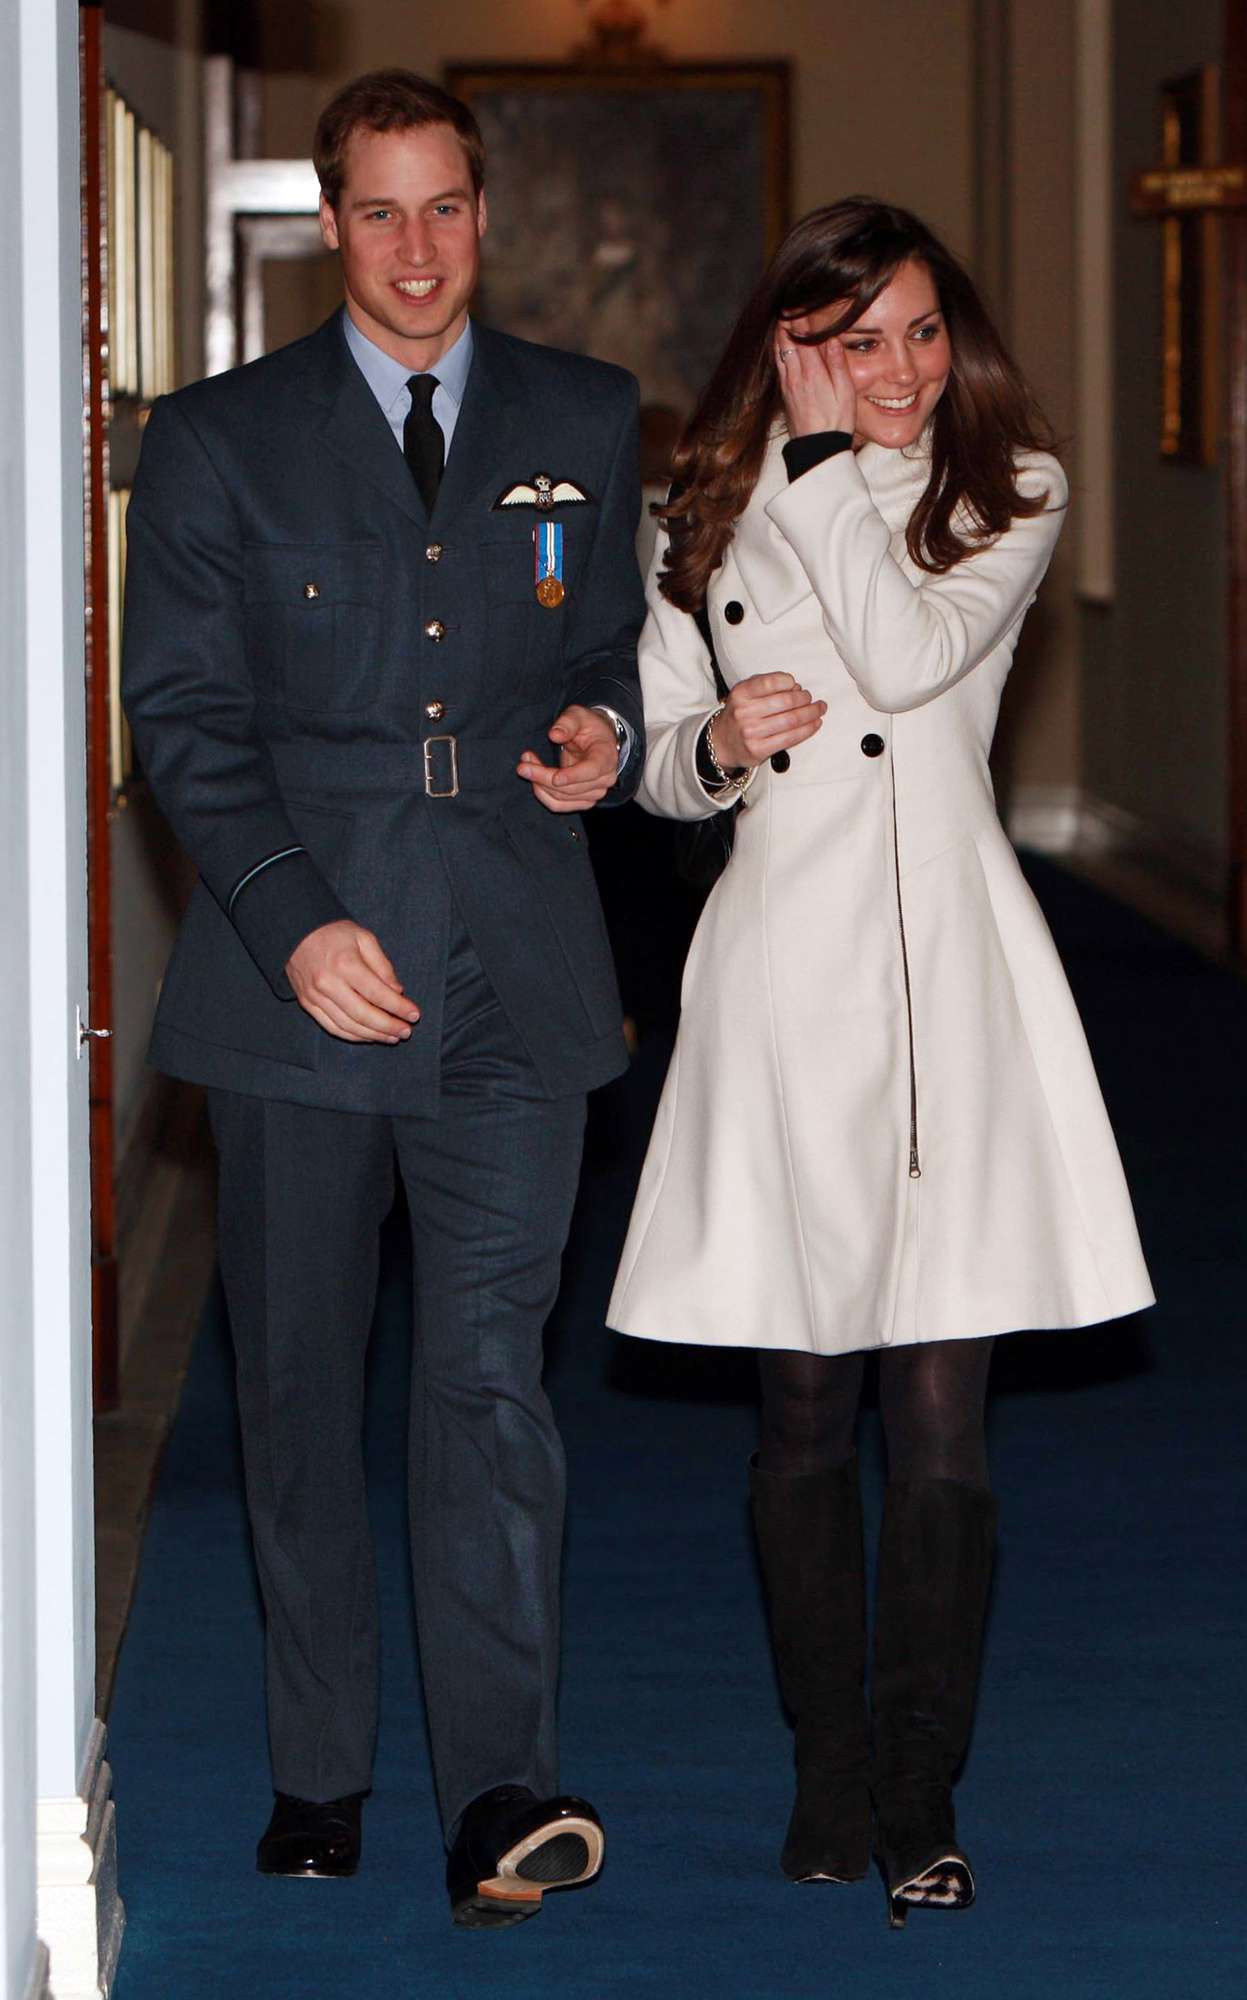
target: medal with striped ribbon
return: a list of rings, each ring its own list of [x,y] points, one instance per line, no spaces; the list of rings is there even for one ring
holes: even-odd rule
[[[566,595],[563,579],[563,543],[564,529],[560,522],[548,519],[539,521],[534,529],[536,597],[545,608],[556,608],[562,604]]]

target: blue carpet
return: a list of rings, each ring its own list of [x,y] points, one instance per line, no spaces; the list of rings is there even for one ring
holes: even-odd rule
[[[369,2000],[401,1995],[549,2000],[649,1993],[733,2000],[910,2000],[1200,2000],[1247,1991],[1247,1926],[1231,1891],[1247,1787],[1240,1534],[1245,1393],[1247,997],[1244,987],[1049,865],[1030,867],[1068,964],[1127,1161],[1161,1308],[1092,1334],[1014,1336],[996,1354],[991,1453],[1002,1510],[1001,1550],[976,1736],[957,1807],[981,1879],[979,1905],[959,1917],[915,1916],[905,1934],[888,1934],[879,1879],[849,1888],[791,1888],[774,1861],[788,1812],[790,1739],[778,1706],[747,1527],[743,1473],[756,1422],[748,1358],[620,1342],[602,1329],[604,1300],[665,1052],[655,1036],[625,1082],[600,1095],[561,1301],[551,1329],[551,1386],[567,1441],[571,1481],[562,1716],[565,1781],[600,1804],[611,1843],[602,1881],[589,1892],[550,1899],[540,1918],[506,1934],[459,1934],[449,1926],[415,1665],[403,1526],[406,1274],[391,1233],[373,1341],[369,1452],[386,1645],[376,1790],[366,1809],[364,1869],[348,1884],[265,1881],[252,1870],[252,1845],[267,1813],[260,1632],[245,1526],[223,1309],[210,1299],[180,1414],[159,1478],[110,1724],[128,1928],[115,2000]],[[872,1517],[880,1494],[877,1421],[866,1413],[863,1445]]]

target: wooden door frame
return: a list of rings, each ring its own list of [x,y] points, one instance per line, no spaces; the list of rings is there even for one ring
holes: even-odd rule
[[[1227,434],[1227,638],[1230,822],[1228,917],[1230,952],[1236,964],[1247,962],[1247,210],[1225,214],[1226,354],[1228,381]],[[1237,163],[1247,159],[1247,11],[1239,0],[1226,0],[1224,79],[1224,158]]]

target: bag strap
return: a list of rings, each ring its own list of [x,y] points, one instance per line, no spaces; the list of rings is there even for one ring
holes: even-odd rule
[[[709,655],[718,700],[721,704],[727,701],[729,690],[718,662],[705,598],[692,613],[700,635]],[[667,505],[680,497],[685,489],[677,482],[673,482],[668,490]],[[668,525],[669,539],[675,539],[683,524],[678,520]]]

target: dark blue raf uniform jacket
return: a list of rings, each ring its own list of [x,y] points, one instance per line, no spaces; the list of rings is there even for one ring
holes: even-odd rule
[[[635,789],[645,746],[634,653],[644,605],[633,546],[638,504],[635,381],[619,369],[474,327],[474,359],[432,518],[335,318],[313,335],[249,366],[190,386],[154,406],[131,502],[124,658],[125,698],[144,773],[200,875],[164,983],[150,1051],[156,1066],[187,1080],[286,1101],[387,1114],[435,1111],[448,937],[458,914],[550,1097],[593,1088],[625,1067],[620,1002],[580,818],[549,813],[514,770],[525,746],[554,760],[546,731],[567,703],[610,706],[629,722],[637,740],[612,800]],[[318,1027],[293,998],[283,967],[302,937],[343,916],[374,931],[424,1018],[398,1047],[341,1043]],[[532,506],[497,509],[502,492],[541,473],[576,484],[589,498],[554,510],[563,527],[565,601],[550,609],[536,599]]]

